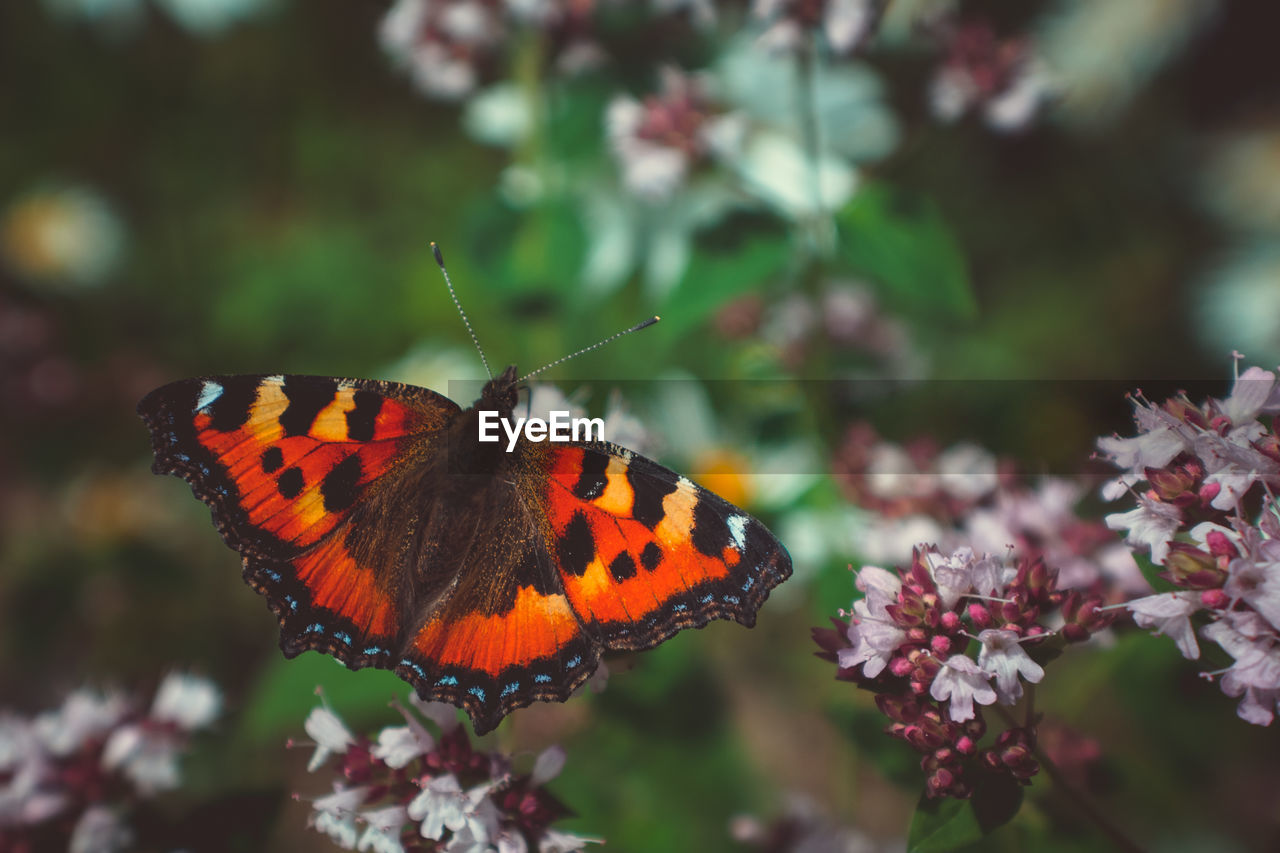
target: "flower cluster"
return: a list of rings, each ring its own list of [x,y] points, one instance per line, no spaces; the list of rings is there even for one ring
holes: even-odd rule
[[[597,40],[595,19],[599,0],[397,0],[382,21],[379,33],[381,44],[390,57],[408,70],[420,93],[439,100],[459,100],[470,96],[481,83],[496,77],[513,32],[536,31],[548,67],[563,73],[575,73],[601,64],[606,57]],[[652,0],[652,10],[660,15],[687,9],[695,20],[705,21],[712,15],[708,0]]]
[[[972,110],[980,110],[986,122],[992,129],[1005,132],[1022,130],[1032,122],[1042,106],[1054,92],[1054,83],[1043,62],[1037,58],[1028,39],[1024,37],[1001,39],[987,22],[975,22],[940,27],[940,37],[945,55],[932,81],[929,94],[932,111],[939,120],[953,121]]]
[[[793,370],[800,367],[817,352],[826,351],[848,356],[872,375],[899,378],[917,375],[924,369],[906,325],[880,305],[870,286],[857,280],[836,279],[826,282],[816,298],[794,292],[770,304],[757,295],[744,296],[722,308],[715,318],[716,331],[729,340],[748,340],[758,336],[777,348],[781,362]]]
[[[849,428],[834,461],[835,476],[847,498],[870,515],[857,537],[859,553],[872,562],[903,562],[918,543],[931,542],[946,550],[966,545],[979,552],[1000,553],[1011,547],[1017,555],[1031,559],[1040,558],[1057,569],[1059,588],[1089,589],[1115,601],[1145,591],[1147,585],[1127,547],[1099,521],[1080,517],[1075,509],[1087,489],[1081,481],[1046,476],[1033,485],[1014,472],[1013,465],[972,444],[961,443],[942,450],[931,440],[919,440],[900,445],[881,439],[870,425],[858,422]]]
[[[1275,417],[1280,414],[1280,390],[1274,373],[1254,367],[1239,375],[1229,398],[1196,404],[1182,394],[1155,405],[1140,394],[1133,395],[1138,436],[1101,438],[1098,443],[1101,454],[1125,471],[1103,489],[1108,500],[1132,493],[1136,508],[1107,516],[1107,525],[1126,532],[1126,542],[1149,552],[1151,561],[1164,569],[1161,576],[1177,589],[1133,600],[1127,605],[1139,625],[1170,636],[1187,659],[1200,656],[1192,616],[1208,620],[1199,635],[1217,644],[1235,660],[1231,667],[1206,677],[1218,677],[1225,694],[1240,698],[1238,716],[1254,724],[1269,725],[1280,705],[1280,510],[1273,490],[1280,485],[1280,442]]]
[[[752,16],[769,24],[761,39],[764,44],[775,49],[797,49],[809,42],[815,32],[820,32],[833,53],[846,54],[854,52],[873,35],[887,4],[886,0],[753,0]]]
[[[514,773],[508,755],[475,750],[451,705],[424,702],[412,695],[409,699],[420,715],[397,703],[406,725],[383,728],[374,740],[354,735],[337,715],[324,704],[312,710],[304,725],[316,748],[307,769],[316,771],[332,756],[337,756],[340,776],[331,793],[314,801],[309,824],[344,849],[372,850],[381,853],[420,851],[523,853],[568,853],[597,840],[554,830],[550,825],[571,812],[543,787],[560,772],[565,758],[562,748],[552,746],[539,755],[529,773]],[[438,736],[429,731],[426,721],[433,723]]]
[[[0,713],[0,849],[14,851],[53,849],[102,852],[126,849],[134,838],[125,817],[134,802],[179,787],[178,755],[186,748],[191,732],[207,727],[217,716],[222,702],[218,689],[205,679],[174,673],[162,682],[149,710],[143,712],[130,696],[83,689],[71,693],[59,708],[28,719],[12,713]]]
[[[856,584],[864,597],[854,603],[849,622],[834,619],[837,629],[814,629],[821,656],[838,664],[838,677],[877,692],[877,706],[892,721],[886,731],[922,752],[929,797],[968,797],[973,791],[970,773],[982,770],[1006,774],[1025,785],[1039,769],[1034,753],[1036,732],[1032,721],[1005,729],[985,748],[978,747],[988,728],[979,705],[1015,705],[1024,694],[1023,682],[1039,683],[1045,669],[1028,653],[1042,650],[1041,660],[1066,643],[1082,641],[1109,624],[1115,613],[1099,609],[1101,598],[1057,589],[1057,572],[1039,560],[1021,559],[1015,567],[963,547],[946,556],[935,549],[916,549],[909,569],[900,575],[869,565],[858,572]],[[1061,627],[1051,632],[1050,620]]]
[[[606,117],[606,127],[627,188],[640,197],[658,199],[669,196],[697,166],[705,162],[718,150],[724,149],[741,130],[739,119],[715,106],[710,98],[706,76],[688,75],[669,67],[662,70],[660,91],[640,101],[620,94],[611,101]]]

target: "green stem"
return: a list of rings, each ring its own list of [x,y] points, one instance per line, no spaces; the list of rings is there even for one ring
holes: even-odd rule
[[[1088,796],[1065,778],[1061,771],[1049,757],[1033,740],[1031,747],[1032,753],[1046,774],[1056,787],[1060,791],[1104,834],[1116,849],[1133,853],[1143,853],[1143,848],[1133,841],[1100,810]],[[1010,726],[1018,726],[1009,710],[996,704],[995,708]]]
[[[821,136],[816,99],[817,57],[814,34],[807,34],[796,51],[796,104],[802,144],[808,167],[808,179],[813,211],[802,224],[810,254],[817,258],[828,256],[834,249],[835,234],[829,211],[825,209],[821,183],[820,166],[822,157]]]

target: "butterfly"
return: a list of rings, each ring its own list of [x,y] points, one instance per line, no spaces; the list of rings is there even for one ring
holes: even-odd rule
[[[149,393],[137,407],[151,434],[155,472],[183,477],[210,508],[218,532],[243,557],[243,577],[279,618],[281,650],[289,659],[309,649],[332,655],[348,667],[392,669],[423,697],[464,707],[479,735],[491,730],[511,711],[540,700],[563,701],[596,670],[604,651],[651,649],[679,631],[727,617],[750,627],[771,589],[792,573],[788,552],[762,523],[695,483],[632,451],[604,441],[534,442],[479,441],[481,412],[509,419],[519,402],[515,366],[488,381],[475,405],[466,409],[426,388],[384,381],[293,375],[214,376],[177,381]]]

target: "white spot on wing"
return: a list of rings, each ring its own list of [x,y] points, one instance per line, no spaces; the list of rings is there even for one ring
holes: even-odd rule
[[[745,538],[746,528],[749,522],[749,518],[742,515],[734,515],[729,518],[727,523],[730,530],[733,543],[739,552],[745,552]]]
[[[223,386],[216,382],[207,379],[203,384],[201,391],[196,404],[195,411],[199,412],[205,409],[220,397],[224,391]]]

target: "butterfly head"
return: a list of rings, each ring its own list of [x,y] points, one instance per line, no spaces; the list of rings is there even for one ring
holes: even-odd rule
[[[515,365],[511,365],[499,375],[493,378],[484,386],[481,396],[481,401],[498,410],[509,412],[514,410],[518,402],[517,369]]]

